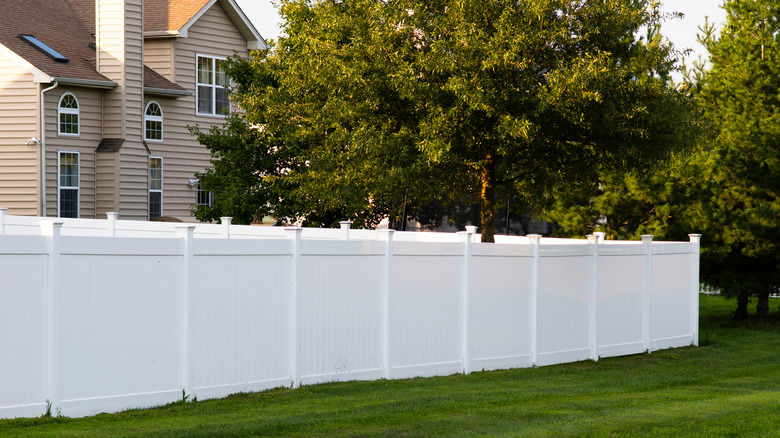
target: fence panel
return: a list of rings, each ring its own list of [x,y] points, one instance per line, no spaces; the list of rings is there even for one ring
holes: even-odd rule
[[[50,344],[47,313],[47,276],[41,274],[47,272],[48,258],[48,247],[46,238],[38,236],[0,236],[0,418],[39,416],[47,411],[47,365],[50,353],[47,348]]]
[[[290,288],[291,252],[289,242],[282,240],[268,241],[261,245],[252,240],[196,239],[193,257],[190,303],[189,309],[191,378],[193,394],[200,399],[220,397],[239,392],[257,391],[291,384],[287,351],[289,343],[285,329],[288,325],[287,310]]]
[[[584,251],[576,247],[556,246],[554,252],[543,249],[539,270],[538,313],[538,365],[547,365],[589,359],[590,349],[588,335],[589,331],[588,302],[588,285],[590,258],[586,256],[588,248],[583,245]],[[558,256],[568,251],[575,252],[582,252],[583,256]]]
[[[303,246],[301,266],[303,280],[299,293],[299,318],[301,322],[299,351],[301,382],[305,384],[340,380],[377,379],[382,377],[381,325],[381,296],[378,292],[382,269],[383,253],[381,246],[374,242],[323,241]]]
[[[460,351],[461,342],[460,333],[459,293],[462,244],[450,243],[440,244],[433,248],[425,243],[411,242],[396,242],[394,246],[392,269],[392,286],[389,299],[390,364],[392,377],[407,377],[441,375],[459,372],[463,367]]]
[[[689,254],[654,254],[652,258],[650,297],[650,349],[660,349],[678,347],[689,345],[693,342],[689,319],[690,311],[690,289],[689,282],[691,259]]]
[[[643,337],[642,318],[642,304],[643,298],[642,271],[644,260],[644,255],[634,255],[630,253],[626,255],[601,255],[598,260],[597,325],[598,354],[602,357],[639,353],[645,351],[645,343]]]
[[[55,304],[56,364],[57,395],[62,415],[79,416],[140,406],[153,406],[181,399],[181,359],[178,353],[183,336],[179,311],[181,307],[180,276],[183,261],[180,242],[172,239],[146,239],[139,245],[139,239],[62,237],[61,253],[55,278],[57,289]]]
[[[470,264],[468,324],[469,330],[469,353],[472,370],[525,367],[531,365],[531,348],[527,332],[530,301],[530,284],[529,279],[533,261],[529,250],[522,252],[513,247],[515,254],[491,255],[488,249],[503,249],[497,245],[475,245],[473,258]]]

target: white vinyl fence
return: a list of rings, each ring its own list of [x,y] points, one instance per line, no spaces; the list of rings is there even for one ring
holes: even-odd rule
[[[107,220],[48,219],[10,216],[0,209],[0,418],[40,416],[49,408],[54,415],[79,416],[166,404],[190,396],[204,399],[276,387],[344,380],[415,377],[560,363],[698,344],[699,243],[697,234],[688,242],[652,242],[652,235],[640,242],[605,242],[602,235],[580,240],[498,236],[498,244],[480,244],[472,230],[455,234],[352,230],[311,230],[222,225],[203,225],[118,221],[114,215]]]

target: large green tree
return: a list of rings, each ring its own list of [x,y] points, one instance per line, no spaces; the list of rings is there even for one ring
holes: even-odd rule
[[[255,127],[248,132],[260,141],[262,151],[284,159],[261,161],[248,179],[256,184],[233,192],[263,193],[250,202],[281,217],[308,217],[335,212],[362,225],[374,225],[380,217],[398,215],[402,205],[446,204],[456,200],[480,199],[482,241],[493,241],[496,198],[517,197],[524,204],[543,206],[553,188],[593,183],[605,168],[627,170],[666,158],[669,152],[684,145],[691,116],[687,97],[669,84],[674,62],[672,49],[657,32],[661,17],[657,3],[646,0],[484,0],[394,1],[370,0],[334,1],[282,0],[281,7],[286,32],[272,52],[244,61],[234,59],[230,72],[238,86],[233,99],[247,111],[235,120]],[[232,154],[233,149],[255,148],[257,141],[213,147],[221,161],[240,160],[228,169],[244,168],[244,158],[255,152]],[[202,179],[207,186],[225,176],[216,168]],[[227,204],[209,214],[230,214]],[[219,141],[230,144],[229,134]]]

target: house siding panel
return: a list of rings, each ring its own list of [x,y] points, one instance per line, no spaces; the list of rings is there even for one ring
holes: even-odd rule
[[[9,214],[34,215],[39,214],[39,164],[40,146],[33,144],[28,146],[24,144],[33,137],[41,137],[38,128],[38,94],[39,86],[33,82],[33,76],[12,61],[0,55],[0,207],[8,208]]]
[[[163,39],[147,39],[144,44],[144,64],[151,68],[172,82],[176,81],[173,65],[173,50],[174,40],[171,38],[165,38]]]
[[[125,108],[123,104],[124,94],[124,79],[123,65],[125,61],[125,33],[121,30],[124,29],[125,17],[122,0],[102,0],[97,2],[96,34],[97,54],[97,70],[120,85],[114,90],[107,92],[104,97],[103,122],[103,136],[110,138],[125,138],[125,131],[124,120]]]
[[[79,153],[79,216],[83,218],[96,218],[95,179],[96,149],[102,139],[102,91],[84,88],[62,86],[46,93],[46,139],[47,207],[46,216],[56,217],[58,213],[58,155],[60,151],[71,151]],[[72,93],[77,99],[79,106],[79,135],[75,137],[58,135],[58,117],[57,106],[62,95],[67,92]]]
[[[143,2],[139,0],[125,0],[126,6],[126,12],[125,31],[127,44],[126,49],[125,95],[126,99],[126,107],[125,120],[127,133],[124,144],[120,152],[120,217],[127,219],[148,220],[148,155],[142,142],[143,94]]]
[[[102,218],[109,212],[119,212],[119,207],[118,186],[116,177],[118,165],[119,154],[112,152],[100,152],[96,154],[96,185],[95,189],[96,195],[96,217]]]

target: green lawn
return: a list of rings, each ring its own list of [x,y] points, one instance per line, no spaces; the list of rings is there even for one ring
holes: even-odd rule
[[[701,296],[701,346],[624,357],[546,367],[412,380],[322,384],[293,390],[279,389],[257,394],[232,396],[226,399],[169,405],[161,408],[79,419],[45,418],[0,421],[0,436],[204,436],[431,436],[440,435],[475,436],[780,436],[780,318],[777,314],[780,299],[772,299],[772,319],[767,323],[735,323],[730,319],[735,303],[716,296]]]

